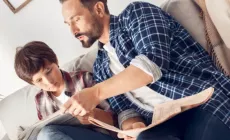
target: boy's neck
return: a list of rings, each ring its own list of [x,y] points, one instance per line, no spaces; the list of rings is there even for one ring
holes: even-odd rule
[[[58,97],[62,94],[62,93],[65,88],[65,83],[63,78],[62,77],[62,82],[59,89],[56,91],[51,93],[55,96]]]

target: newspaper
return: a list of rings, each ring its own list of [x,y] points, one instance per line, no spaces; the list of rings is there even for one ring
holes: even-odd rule
[[[214,91],[214,89],[213,88],[209,88],[197,94],[176,100],[169,101],[164,103],[160,104],[154,106],[153,115],[153,119],[151,124],[145,128],[136,129],[123,131],[118,128],[111,125],[105,123],[95,118],[89,117],[89,121],[92,125],[112,131],[127,135],[128,136],[133,137],[137,137],[141,132],[151,128],[161,123],[182,112],[198,106],[208,101],[211,97]],[[61,111],[57,111],[57,112],[51,115],[47,118],[41,121],[39,121],[33,125],[23,130],[19,133],[18,138],[20,140],[36,140],[38,134],[43,127],[50,124],[55,124],[76,125],[81,125],[83,126],[76,118],[69,114],[67,114],[61,115]]]
[[[45,119],[40,121],[39,121],[31,126],[24,129],[24,131],[22,127],[20,128],[23,130],[19,130],[18,135],[18,140],[37,140],[37,136],[43,127],[47,125],[54,124],[59,125],[57,124],[74,125],[82,125],[77,118],[76,118],[69,114],[64,114],[62,115],[60,111],[58,111],[56,112]]]
[[[154,106],[152,123],[148,126],[145,128],[141,128],[137,129],[129,130],[124,131],[96,119],[95,118],[89,117],[89,121],[93,124],[99,127],[123,134],[124,134],[131,137],[137,137],[141,132],[151,128],[167,120],[180,113],[198,106],[203,104],[208,101],[211,97],[214,91],[214,88],[209,88],[207,89],[194,95],[183,98],[176,100],[169,101],[164,103],[160,104]]]

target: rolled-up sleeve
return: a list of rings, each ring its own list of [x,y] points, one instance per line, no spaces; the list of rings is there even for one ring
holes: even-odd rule
[[[153,77],[152,83],[156,82],[158,80],[162,77],[162,73],[160,69],[155,63],[148,59],[148,57],[145,57],[147,56],[140,54],[142,55],[139,55],[129,63],[132,65],[140,69],[152,77]]]

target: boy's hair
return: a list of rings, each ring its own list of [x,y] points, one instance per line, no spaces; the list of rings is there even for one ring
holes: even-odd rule
[[[40,71],[44,67],[47,62],[50,63],[54,63],[58,65],[58,61],[56,55],[53,51],[48,45],[43,42],[37,41],[27,43],[24,47],[17,48],[17,51],[15,57],[14,67],[17,75],[23,80],[33,85],[32,80],[33,75]]]
[[[101,2],[104,4],[105,9],[105,13],[108,14],[109,14],[109,10],[107,4],[107,0],[79,0],[84,7],[91,11],[93,7],[96,3],[100,1]],[[65,1],[69,1],[67,0],[59,0],[62,5]]]

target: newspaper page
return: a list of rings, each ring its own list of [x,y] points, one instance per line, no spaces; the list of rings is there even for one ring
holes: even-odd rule
[[[153,112],[153,119],[151,124],[145,128],[136,129],[123,131],[118,128],[115,127],[98,120],[91,117],[89,119],[90,122],[95,125],[112,131],[127,135],[128,136],[133,137],[137,137],[141,132],[151,128],[167,120],[180,113],[198,106],[203,104],[208,101],[211,97],[214,91],[214,88],[211,88],[211,87],[201,92],[194,95],[183,98],[176,100],[174,100],[160,104],[155,106]]]

